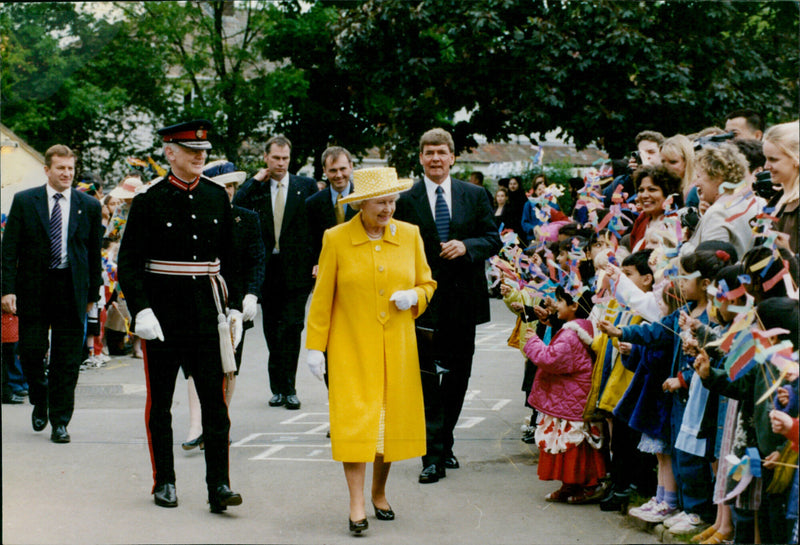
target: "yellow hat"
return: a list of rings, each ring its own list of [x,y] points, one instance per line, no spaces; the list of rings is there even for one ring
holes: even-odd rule
[[[353,171],[353,178],[354,190],[346,197],[339,200],[340,204],[350,203],[387,195],[399,193],[410,189],[413,184],[413,180],[409,179],[398,179],[396,169],[391,167],[380,167],[376,168],[366,168]]]

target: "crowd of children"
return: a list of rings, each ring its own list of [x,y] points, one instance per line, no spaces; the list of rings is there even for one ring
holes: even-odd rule
[[[632,172],[633,187],[616,180],[609,186],[608,171],[594,170],[586,174],[571,216],[565,221],[555,206],[561,188],[538,186],[526,208],[526,233],[504,232],[504,248],[491,261],[491,279],[518,320],[508,344],[525,354],[524,399],[533,412],[522,439],[539,446],[538,478],[562,482],[545,500],[577,504],[598,501],[602,510],[619,510],[701,543],[797,543],[798,343],[798,267],[796,223],[788,220],[798,201],[798,125],[796,121],[766,131],[766,169],[773,174],[774,196],[755,193],[750,175],[763,167],[744,156],[736,142],[702,141],[676,148],[674,137],[663,155],[679,151],[694,173],[694,181],[654,162]],[[683,206],[692,197],[700,199],[696,209]],[[641,505],[631,506],[635,499],[653,496]]]

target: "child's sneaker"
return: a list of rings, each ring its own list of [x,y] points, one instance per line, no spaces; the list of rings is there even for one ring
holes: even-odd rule
[[[654,509],[658,503],[655,497],[652,498],[642,505],[638,507],[634,507],[629,510],[628,513],[630,515],[641,519],[643,514],[648,512]]]
[[[662,522],[662,523],[665,528],[669,528],[676,524],[689,515],[682,511],[669,517]]]
[[[668,528],[669,532],[674,535],[680,535],[693,534],[705,528],[708,525],[696,514],[688,514],[682,519]]]
[[[677,512],[677,507],[671,507],[665,502],[661,502],[652,509],[638,517],[647,522],[657,523],[662,522],[669,518]]]

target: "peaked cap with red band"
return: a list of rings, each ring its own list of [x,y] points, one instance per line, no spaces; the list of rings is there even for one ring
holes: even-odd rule
[[[212,129],[212,125],[210,121],[200,119],[178,124],[163,128],[157,131],[165,143],[175,143],[190,149],[207,150],[212,148],[211,143],[207,140],[208,134]]]

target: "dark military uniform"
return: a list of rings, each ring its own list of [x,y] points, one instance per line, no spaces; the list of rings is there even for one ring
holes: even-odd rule
[[[241,283],[241,293],[243,297],[247,294],[259,295],[264,281],[266,253],[262,238],[259,217],[256,212],[237,206],[233,206],[234,227],[233,232],[233,252],[236,275]],[[255,326],[252,320],[243,323],[244,328],[242,340],[235,350],[235,356],[237,375],[241,366],[244,342],[244,331]]]
[[[177,263],[178,268],[188,263],[220,262],[222,275],[228,282],[230,308],[241,309],[240,281],[235,278],[231,260],[233,224],[233,216],[227,193],[219,186],[203,176],[188,184],[170,174],[133,200],[119,254],[119,281],[132,316],[147,308],[152,309],[162,328],[165,341],[149,340],[145,342],[145,369],[148,396],[145,415],[156,487],[166,483],[175,483],[171,407],[177,373],[180,367],[194,377],[202,409],[202,420],[207,471],[206,480],[210,492],[220,485],[228,485],[228,440],[230,424],[223,391],[223,376],[217,327],[218,312],[209,275],[200,273],[178,275],[158,274],[149,270],[153,261]]]

